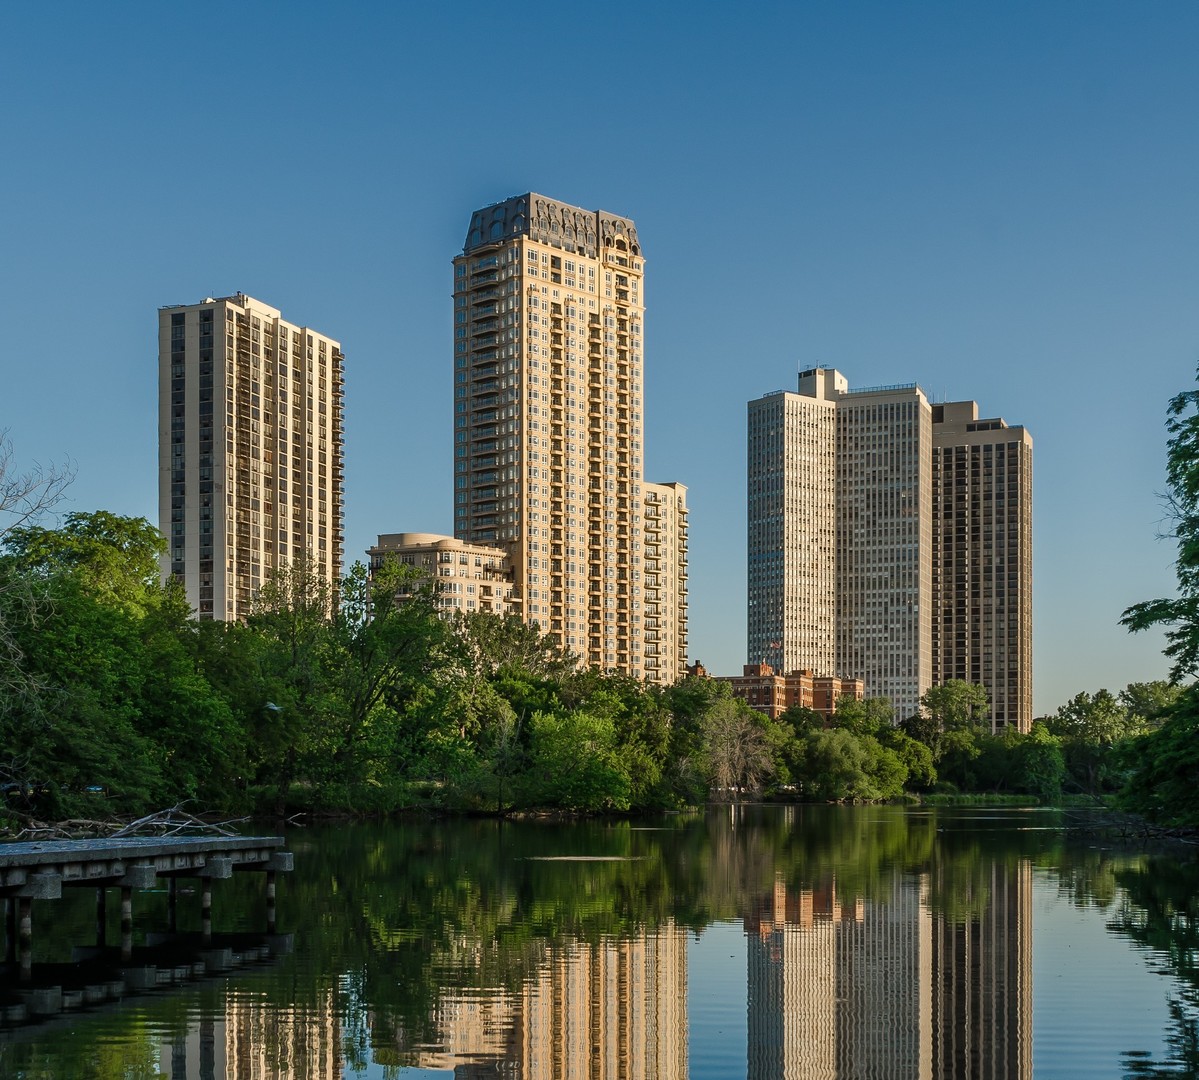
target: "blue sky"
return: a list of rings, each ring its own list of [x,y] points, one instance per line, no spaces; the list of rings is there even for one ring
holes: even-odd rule
[[[688,484],[692,510],[692,657],[725,674],[745,662],[745,404],[816,364],[839,367],[856,386],[917,380],[934,399],[976,398],[983,412],[1027,425],[1035,440],[1035,706],[1047,712],[1078,691],[1164,675],[1160,634],[1129,638],[1116,622],[1128,603],[1171,592],[1173,546],[1161,540],[1165,401],[1192,381],[1199,352],[1199,6],[1171,0],[1142,4],[1093,1],[993,5],[906,3],[569,5],[415,4],[0,5],[0,419],[21,462],[73,459],[79,471],[66,507],[156,517],[156,308],[242,290],[341,340],[347,356],[347,550],[357,556],[383,531],[450,531],[450,267],[473,209],[526,190],[634,217],[646,252],[646,476]]]

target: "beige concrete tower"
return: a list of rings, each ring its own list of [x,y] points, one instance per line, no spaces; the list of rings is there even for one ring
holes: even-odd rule
[[[245,619],[256,591],[274,570],[302,556],[335,587],[343,568],[343,358],[338,341],[283,319],[279,310],[240,293],[233,296],[159,309],[159,519],[169,545],[162,573],[182,580],[189,601],[201,619]]]
[[[990,697],[993,729],[1011,724],[1026,732],[1032,720],[1032,439],[1022,427],[1010,428],[1002,419],[980,419],[974,401],[931,405],[915,383],[850,390],[844,377],[829,368],[801,372],[797,393],[777,392],[748,403],[748,656],[751,668],[764,663],[782,675],[800,668],[864,681],[866,695],[890,698],[899,721],[917,712],[920,697],[932,686],[957,678],[984,685]]]
[[[932,684],[932,422],[930,405],[918,385],[906,384],[848,391],[837,404],[837,593],[836,648],[838,672],[865,680],[866,695],[890,698],[899,721],[918,712],[920,698]]]
[[[1011,725],[1027,732],[1032,720],[1032,438],[1023,427],[1010,427],[1001,419],[979,419],[977,403],[969,401],[933,405],[933,517],[936,531],[934,568],[933,679],[938,684],[953,678],[983,684],[989,692],[992,731]]]
[[[669,684],[686,675],[687,653],[688,512],[686,502],[686,487],[678,483],[657,484],[644,482],[644,553],[643,568],[644,602],[642,622],[645,662],[645,677],[651,681]]]
[[[633,221],[610,213],[584,210],[529,192],[475,212],[461,256],[454,259],[454,403],[455,535],[472,543],[504,548],[511,560],[515,590],[527,617],[595,667],[673,682],[685,663],[659,655],[660,664],[647,666],[645,634],[643,443],[643,257]]]
[[[800,394],[780,391],[748,403],[748,657],[750,664],[766,663],[782,674],[805,668],[826,676],[835,672],[834,623],[836,592],[835,569],[835,470],[836,400],[848,388],[845,378],[833,370],[816,369],[800,374]]]

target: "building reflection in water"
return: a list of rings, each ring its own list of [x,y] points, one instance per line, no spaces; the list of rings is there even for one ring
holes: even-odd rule
[[[920,874],[896,873],[867,899],[840,891],[835,877],[795,886],[778,877],[772,890],[749,902],[743,921],[747,939],[747,1078],[751,1080],[1026,1080],[1031,1077],[1031,867],[1028,861],[981,861],[963,877],[937,865]],[[182,1037],[162,1045],[161,1072],[175,1080],[339,1078],[347,1066],[343,1040],[372,1046],[376,1061],[450,1071],[459,1080],[559,1080],[685,1080],[688,1073],[687,932],[673,921],[617,939],[554,938],[535,945],[521,979],[499,986],[472,985],[471,971],[439,992],[430,1017],[436,1045],[409,1042],[393,1016],[376,1016],[368,1001],[350,1001],[331,986],[307,1006],[282,1005],[265,993],[231,993],[217,1019],[202,1019]]]
[[[1026,1080],[1032,1075],[1031,866],[1026,860],[1008,866],[993,863],[957,905],[930,905],[935,874],[893,876],[889,894],[872,900],[839,896],[833,878],[815,886],[790,888],[777,880],[773,893],[759,898],[746,918],[748,999],[748,1080]]]
[[[226,1001],[223,1019],[203,1018],[185,1035],[162,1045],[161,1074],[174,1080],[328,1080],[338,1080],[343,1074],[344,1061],[341,1049],[341,1026],[331,989],[323,1001],[307,1008],[284,1008],[265,995],[231,994]]]
[[[543,959],[519,991],[443,989],[433,1018],[441,1040],[437,1047],[398,1046],[403,1062],[427,1069],[452,1070],[459,1080],[505,1077],[514,1080],[554,1080],[581,1075],[593,1080],[683,1080],[687,1077],[686,933],[672,922],[660,928],[594,944],[569,940],[546,945]],[[203,1018],[185,1034],[161,1045],[161,1072],[174,1080],[301,1080],[333,1080],[343,1075],[342,1028],[334,990],[328,990],[324,1001],[308,1008],[285,1008],[265,995],[239,994],[228,997],[222,1018]]]
[[[447,992],[438,1004],[438,1025],[444,1044],[437,1052],[422,1052],[415,1063],[424,1068],[455,1069],[455,1077],[509,1077],[521,1080],[547,1080],[575,1076],[598,1080],[684,1080],[687,1075],[686,934],[671,921],[654,930],[593,944],[573,940],[550,944],[543,962],[515,995],[499,992],[481,996]]]

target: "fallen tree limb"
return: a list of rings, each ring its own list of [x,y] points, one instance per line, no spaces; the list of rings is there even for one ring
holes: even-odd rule
[[[55,822],[44,822],[17,811],[9,810],[8,815],[24,823],[19,830],[8,838],[14,841],[32,841],[100,838],[116,839],[143,836],[231,836],[238,835],[237,825],[245,823],[250,818],[244,817],[219,821],[209,821],[182,810],[183,803],[173,807],[140,817],[134,820],[111,819],[107,820],[71,819]]]

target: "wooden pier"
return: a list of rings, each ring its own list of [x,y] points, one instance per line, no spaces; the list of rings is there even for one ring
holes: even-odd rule
[[[52,841],[0,844],[0,895],[7,903],[6,936],[6,962],[18,965],[20,980],[29,981],[32,962],[32,900],[48,901],[60,899],[64,888],[87,887],[96,889],[96,946],[105,945],[108,889],[120,889],[121,917],[121,954],[126,960],[132,956],[132,904],[134,890],[155,888],[163,878],[168,888],[168,932],[176,932],[176,883],[180,877],[201,880],[201,937],[211,940],[212,882],[245,871],[258,871],[266,874],[266,932],[275,932],[275,889],[277,873],[293,870],[293,854],[282,851],[283,837],[190,836]]]

